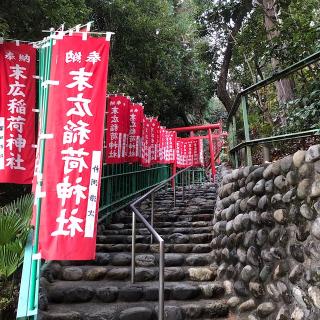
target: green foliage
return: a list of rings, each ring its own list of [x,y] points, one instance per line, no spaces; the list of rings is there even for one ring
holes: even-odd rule
[[[5,37],[9,37],[24,40],[39,40],[43,38],[42,30],[48,30],[52,27],[57,27],[63,23],[65,23],[67,27],[82,23],[87,20],[90,9],[86,7],[84,0],[31,0],[27,1],[15,0],[0,0],[0,32],[4,33]],[[3,21],[5,27],[2,27],[1,21]]]
[[[310,95],[303,97],[299,98],[289,102],[286,107],[287,121],[286,127],[279,127],[277,131],[280,133],[295,132],[308,130],[313,129],[320,129],[320,89],[315,89],[317,90],[312,91]]]
[[[199,8],[190,0],[175,4],[170,1],[156,0],[152,1],[114,0],[109,2],[94,0],[88,0],[87,4],[92,10],[92,19],[99,30],[110,30],[115,32],[112,43],[111,57],[110,62],[108,92],[124,92],[145,105],[145,112],[150,115],[159,116],[159,120],[166,125],[172,126],[187,125],[191,122],[202,122],[202,115],[211,96],[212,86],[210,75],[206,72],[208,63],[208,44],[206,40],[199,38],[196,21]]]
[[[211,98],[209,102],[208,107],[205,112],[204,115],[204,119],[209,123],[215,123],[221,120],[226,120],[227,116],[227,114],[226,110],[223,105],[219,100],[218,98]]]
[[[12,275],[22,263],[25,243],[30,229],[30,221],[32,212],[33,200],[33,196],[29,194],[21,197],[12,203],[0,208],[0,277],[5,279]]]

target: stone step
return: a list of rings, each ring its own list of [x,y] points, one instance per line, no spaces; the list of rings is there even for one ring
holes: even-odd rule
[[[174,244],[174,243],[178,244],[197,243],[208,243],[212,242],[213,234],[211,233],[191,234],[173,233],[169,235],[161,235],[164,241],[170,243]],[[132,235],[98,235],[97,238],[97,243],[108,244],[127,244],[131,243],[132,239]],[[151,237],[150,235],[136,235],[136,243],[150,243]]]
[[[48,300],[51,303],[82,303],[91,301],[96,302],[111,303],[117,301],[127,302],[148,301],[158,301],[159,289],[159,283],[155,281],[144,283],[137,283],[133,284],[129,283],[113,282],[100,280],[96,282],[84,281],[58,281],[52,284],[47,288]],[[219,299],[225,295],[225,288],[221,282],[207,282],[199,283],[188,281],[183,282],[185,283],[175,282],[165,284],[165,292],[164,296],[165,300],[182,300],[205,299]]]
[[[213,216],[213,214],[201,214],[189,215],[191,214],[186,215],[182,214],[183,215],[163,214],[155,214],[154,219],[155,222],[172,222],[187,221],[191,222],[198,221],[208,221],[212,220]],[[121,220],[122,223],[132,223],[132,217],[128,215],[127,217],[122,217]],[[139,221],[138,218],[137,221]]]
[[[88,261],[61,261],[60,264],[64,266],[89,266],[93,265],[108,266],[131,266],[131,252],[124,252],[122,253],[97,253],[96,260]],[[165,266],[204,266],[209,265],[213,262],[213,257],[210,253],[196,254],[185,254],[165,253]],[[136,254],[135,260],[138,267],[148,267],[157,266],[159,263],[159,254],[156,253],[152,254],[147,254]]]
[[[51,282],[55,280],[62,281],[68,281],[72,282],[76,285],[78,282],[87,281],[97,283],[105,280],[108,281],[126,281],[131,279],[131,268],[128,266],[71,266],[61,267],[55,267],[54,272],[47,272],[45,276]],[[198,282],[215,280],[216,274],[216,269],[208,266],[182,266],[178,267],[165,267],[164,274],[165,281],[171,282],[185,280],[195,281]],[[157,265],[152,267],[136,267],[135,276],[136,282],[142,282],[159,280],[159,269]]]
[[[195,244],[191,243],[185,244],[171,244],[165,243],[165,252],[170,253],[208,253],[212,251],[211,245],[207,243],[203,244]],[[97,252],[103,252],[107,253],[114,252],[131,252],[131,244],[96,244]],[[136,253],[142,253],[159,252],[159,244],[148,244],[136,243]]]
[[[179,208],[172,208],[172,206],[164,208],[165,207],[161,207],[159,208],[155,207],[154,212],[154,216],[173,215],[179,215],[196,214],[194,215],[203,214],[209,214],[213,215],[214,213],[214,207],[210,206],[206,207],[200,206],[202,207],[191,205],[188,206]],[[143,209],[139,210],[143,215],[145,217],[150,217],[151,211],[150,207],[149,209]],[[121,219],[123,217],[132,217],[132,213],[130,212],[126,212],[121,215]]]
[[[55,304],[50,304],[48,312],[40,311],[40,320],[157,320],[158,308],[158,303],[155,301],[141,301],[139,302],[120,302],[104,304],[99,302],[81,303]],[[199,319],[203,320],[216,319],[225,319],[229,316],[229,311],[225,300],[214,300],[207,299],[205,300],[183,301],[179,300],[169,300],[165,302],[165,308],[166,320],[184,320]]]
[[[161,235],[174,234],[172,233],[190,234],[211,233],[212,229],[212,226],[209,226],[205,227],[201,227],[195,228],[185,227],[173,228],[175,227],[167,228],[155,228],[156,231]],[[102,235],[131,235],[133,229],[129,228],[128,229],[112,230],[105,230],[105,231],[100,234]],[[137,234],[140,235],[149,235],[150,233],[147,228],[140,228],[138,229],[137,230]]]
[[[194,228],[212,226],[212,222],[210,221],[200,221],[192,222],[184,221],[181,221],[177,222],[155,222],[154,225],[155,228],[165,228],[169,227],[174,228]],[[116,223],[118,224],[113,223],[106,226],[105,225],[106,230],[114,230],[131,229],[132,224],[131,223],[127,224],[121,223]],[[145,227],[143,223],[137,223],[136,225],[137,229],[143,228]]]

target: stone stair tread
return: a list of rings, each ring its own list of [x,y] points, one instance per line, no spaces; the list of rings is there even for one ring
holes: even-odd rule
[[[75,283],[83,279],[86,279],[94,283],[100,282],[104,279],[113,280],[128,280],[131,275],[131,267],[127,266],[107,266],[103,267],[81,266],[71,266],[63,268],[61,278],[65,280],[70,280]],[[214,280],[216,275],[216,270],[207,266],[179,266],[175,267],[165,267],[164,273],[166,282],[185,280],[189,279],[201,282],[208,280]],[[136,267],[136,280],[137,282],[157,280],[159,269],[157,265],[153,267]]]
[[[152,316],[148,318],[137,316],[131,319],[140,320],[157,320],[158,301],[141,301],[139,302],[120,302],[104,304],[99,302],[81,303],[59,304],[50,304],[50,312],[40,312],[40,320],[92,320],[101,319],[109,320],[114,319],[111,315],[119,315],[124,310],[140,307],[149,308],[152,312]],[[165,304],[165,310],[175,311],[180,310],[173,319],[178,320],[184,320],[195,319],[194,315],[198,312],[197,318],[201,317],[202,320],[216,319],[224,319],[227,315],[226,300],[217,300],[213,301],[208,299],[202,299],[198,300],[189,301],[173,300],[167,300]],[[58,318],[54,316],[58,314]],[[72,318],[69,316],[73,314]]]
[[[213,237],[213,233],[190,234],[190,235],[178,233],[173,233],[169,235],[161,235],[161,236],[165,242],[181,244],[186,243],[210,243]],[[132,235],[99,235],[97,238],[97,243],[104,243],[108,244],[117,243],[117,244],[122,243],[131,243]],[[136,243],[143,243],[150,242],[151,236],[149,235],[142,235],[136,234]]]
[[[202,253],[207,253],[211,251],[210,243],[201,243],[193,244],[195,243],[181,244],[171,244],[165,243],[165,252],[176,253],[191,253],[189,252],[197,253],[195,252]],[[96,244],[97,252],[131,252],[131,244]],[[145,253],[159,251],[159,245],[155,244],[151,245],[138,243],[136,246],[136,253]]]
[[[110,253],[105,253],[104,255],[98,254],[96,260],[92,260],[68,261],[62,261],[61,264],[66,267],[69,266],[81,266],[94,267],[98,265],[101,266],[127,266],[131,265],[131,252],[127,251],[128,252]],[[165,265],[169,267],[170,266],[201,266],[210,264],[211,260],[213,256],[209,253],[165,253]],[[135,258],[137,266],[148,267],[147,263],[151,264],[150,266],[156,265],[157,266],[159,262],[159,253],[149,252],[151,253],[137,253]],[[148,260],[145,263],[144,260]]]
[[[167,227],[171,227],[173,228],[178,227],[184,227],[197,228],[198,226],[203,227],[208,226],[212,226],[212,222],[210,221],[198,222],[178,221],[180,222],[158,222],[154,223],[154,227],[158,228]],[[124,224],[126,223],[113,223],[106,226],[106,230],[112,230],[131,229],[132,224],[130,223]],[[144,228],[144,224],[142,223],[137,223],[136,225],[137,229],[139,229]]]
[[[199,227],[195,228],[191,227],[183,227],[173,228],[175,227],[168,228],[162,227],[164,228],[155,227],[155,229],[160,235],[167,234],[175,233],[192,234],[207,233],[211,233],[212,231],[212,226],[209,226],[205,227]],[[100,235],[131,235],[132,231],[132,229],[127,228],[129,229],[113,230],[106,230]],[[137,228],[137,235],[149,235],[150,233],[147,228]]]

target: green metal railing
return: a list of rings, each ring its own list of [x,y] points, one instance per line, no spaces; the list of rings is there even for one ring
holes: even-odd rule
[[[187,170],[185,170],[182,174],[178,175],[175,179],[176,186],[177,186],[181,187],[182,185],[186,186],[203,184],[204,183],[208,181],[207,175],[204,167],[200,167],[198,168],[191,168]],[[178,172],[183,170],[177,170],[177,172]]]
[[[320,60],[320,51],[276,73],[270,77],[263,80],[245,89],[237,95],[235,101],[227,119],[229,131],[229,147],[230,145],[229,153],[234,166],[237,167],[240,165],[240,151],[245,148],[245,165],[252,165],[252,146],[263,145],[275,142],[319,135],[320,131],[320,128],[311,130],[296,132],[279,135],[274,135],[262,138],[255,139],[251,139],[250,134],[250,125],[248,115],[248,95],[254,93],[258,90],[267,86],[283,78],[287,77],[300,70]],[[237,132],[239,129],[236,124],[236,114],[241,106],[243,128],[245,141],[237,144]]]
[[[171,169],[170,165],[165,165],[157,164],[149,168],[143,167],[139,163],[129,164],[126,163],[122,164],[104,164],[101,182],[101,184],[99,218],[99,222],[109,218],[114,213],[125,207],[137,197],[171,176]]]
[[[35,217],[35,226],[34,230],[30,235],[26,246],[25,251],[22,275],[17,313],[17,319],[28,319],[30,320],[37,319],[38,309],[39,280],[40,276],[41,259],[38,253],[39,241],[39,232],[41,205],[41,198],[40,196],[35,199],[36,208]],[[52,47],[53,43],[52,32],[50,38],[45,38],[42,42],[38,44],[38,55],[39,63],[38,72],[40,78],[38,84],[38,99],[40,136],[46,134],[47,114],[49,91],[49,85],[42,85],[50,78]],[[45,139],[38,139],[38,147],[40,151],[39,156],[38,172],[37,187],[36,191],[41,190],[43,182],[42,178],[44,162]]]

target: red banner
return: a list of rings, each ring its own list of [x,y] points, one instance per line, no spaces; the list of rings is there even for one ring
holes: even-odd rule
[[[21,44],[14,42],[0,44],[0,182],[5,183],[28,184],[32,183],[35,158],[35,150],[32,146],[35,140],[35,116],[32,110],[35,108],[35,81],[34,77],[36,72],[36,49],[28,44]]]
[[[174,131],[169,131],[165,129],[167,128],[161,127],[160,132],[160,139],[159,158],[160,158],[159,162],[163,164],[168,164],[173,163],[175,162],[176,140],[176,132]]]
[[[43,177],[43,190],[36,190],[36,197],[43,197],[41,211],[40,234],[40,251],[43,258],[49,260],[89,260],[95,258],[96,244],[96,224],[98,212],[100,180],[102,168],[102,156],[104,125],[104,119],[106,100],[106,90],[109,42],[102,38],[89,37],[86,41],[77,36],[65,36],[62,40],[58,40],[53,47],[50,81],[46,84],[50,85],[48,108],[47,133],[45,151],[45,162]]]
[[[202,139],[200,143],[198,139],[182,138],[177,138],[176,148],[177,156],[176,155],[177,163],[177,167],[180,168],[184,168],[190,166],[201,166],[203,163],[203,152]]]
[[[151,136],[152,118],[150,118],[143,116],[142,127],[142,133],[141,152],[141,164],[144,166],[149,167],[151,164],[151,148],[150,150],[151,144]]]
[[[155,118],[153,118],[151,123],[150,138],[151,136],[150,143],[150,150],[151,164],[154,164],[159,163],[159,157],[160,137],[160,122]]]
[[[130,112],[130,101],[127,97],[123,96],[108,96],[107,117],[106,144],[106,164],[118,163],[122,163],[127,162],[128,150],[128,142],[130,122],[129,118]]]
[[[128,162],[137,162],[140,160],[141,156],[141,146],[142,130],[143,110],[143,106],[139,104],[134,103],[130,103],[130,123],[128,143]]]

